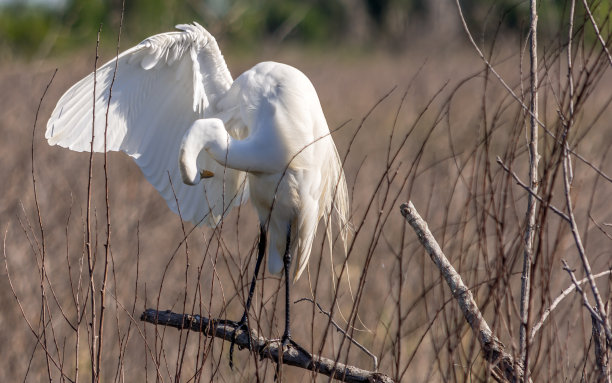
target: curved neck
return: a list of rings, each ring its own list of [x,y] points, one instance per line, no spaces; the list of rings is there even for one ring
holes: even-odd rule
[[[197,158],[203,150],[218,163],[229,168],[241,171],[267,173],[272,173],[283,171],[287,165],[285,152],[278,150],[280,146],[276,137],[255,134],[243,140],[236,140],[228,134],[222,121],[216,118],[196,120],[183,138],[179,158],[179,165],[183,181],[188,184],[197,184],[200,180],[202,171],[210,173],[210,169],[198,169]]]

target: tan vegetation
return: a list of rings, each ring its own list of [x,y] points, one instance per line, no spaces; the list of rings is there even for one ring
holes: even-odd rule
[[[462,37],[444,41],[423,39],[404,53],[351,54],[341,50],[323,53],[278,46],[249,57],[225,52],[234,77],[263,59],[284,62],[300,68],[315,84],[335,140],[345,165],[352,202],[354,241],[346,263],[338,247],[330,258],[320,229],[307,275],[297,282],[292,298],[313,297],[344,327],[354,307],[358,313],[348,332],[378,357],[379,370],[400,381],[484,381],[492,379],[477,343],[445,283],[399,212],[399,204],[410,199],[425,219],[449,259],[471,291],[489,325],[509,353],[518,356],[519,304],[526,193],[497,162],[497,157],[526,183],[528,164],[526,129],[529,118]],[[0,69],[0,175],[0,217],[7,266],[0,276],[0,342],[2,349],[0,381],[46,381],[49,374],[61,382],[61,371],[70,379],[90,380],[88,334],[89,313],[76,325],[87,297],[88,276],[83,256],[89,155],[47,146],[44,136],[45,122],[61,93],[93,69],[93,49],[62,59],[7,64]],[[182,224],[127,156],[115,153],[108,155],[112,258],[107,291],[102,381],[188,381],[195,376],[202,381],[273,381],[276,365],[241,351],[235,354],[237,369],[229,371],[226,342],[139,322],[140,313],[150,307],[238,320],[254,262],[258,222],[248,203],[228,216],[219,231],[196,227],[184,246]],[[596,365],[591,336],[591,319],[578,294],[570,294],[554,309],[529,346],[531,378],[535,381],[594,381]],[[574,127],[568,138],[569,147],[607,175],[612,174],[612,164],[607,156],[612,140],[610,63],[587,41],[575,45],[575,77],[577,93]],[[560,260],[565,258],[580,280],[584,275],[569,227],[563,219],[539,203],[533,268],[529,330],[571,281]],[[541,197],[565,212],[565,200],[560,171],[559,118],[567,109],[567,65],[562,48],[548,46],[541,59],[540,118],[549,131],[541,131]],[[573,177],[571,196],[578,225],[594,274],[610,269],[612,208],[609,200],[612,182],[572,155]],[[327,317],[307,301],[293,304],[293,338],[307,349],[370,370],[373,360],[328,325]],[[485,50],[492,65],[523,101],[528,99],[528,59],[522,56],[524,41],[498,38],[494,48]],[[266,273],[257,289],[251,322],[261,334],[277,339],[282,334],[283,303],[277,302],[280,280]],[[92,208],[95,214],[96,286],[100,286],[105,241],[104,156],[95,155]],[[327,380],[287,366],[282,373],[286,381]],[[41,309],[46,311],[47,350],[57,364],[48,363],[42,345]],[[57,66],[58,71],[42,104],[32,140],[32,131],[39,101]],[[610,278],[597,279],[605,302],[610,300]],[[34,175],[43,231],[39,227],[32,180]],[[45,299],[41,299],[41,267],[44,246],[44,289]],[[78,349],[73,325],[80,330]],[[334,283],[338,282],[338,297],[334,302]]]

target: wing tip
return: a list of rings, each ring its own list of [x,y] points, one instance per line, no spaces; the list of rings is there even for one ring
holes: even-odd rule
[[[182,31],[186,33],[204,36],[208,38],[212,37],[212,36],[203,26],[198,23],[194,21],[192,24],[179,24],[175,25],[175,28]]]

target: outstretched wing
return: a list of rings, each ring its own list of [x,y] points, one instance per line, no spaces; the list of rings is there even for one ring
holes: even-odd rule
[[[203,27],[194,22],[194,25],[177,25],[179,31],[152,36],[108,63],[73,86],[61,97],[47,124],[46,137],[50,145],[58,145],[77,151],[91,151],[92,125],[94,129],[93,151],[104,152],[106,134],[106,151],[123,151],[134,159],[147,179],[160,193],[174,212],[178,212],[172,186],[178,200],[183,219],[197,223],[205,222],[213,226],[234,206],[249,198],[245,172],[224,168],[204,153],[198,159],[200,167],[214,172],[215,176],[193,187],[182,183],[178,165],[179,148],[184,134],[195,119],[214,116],[220,112],[216,107],[217,100],[228,91],[233,81],[215,40]],[[234,123],[229,133],[239,138],[247,128]]]

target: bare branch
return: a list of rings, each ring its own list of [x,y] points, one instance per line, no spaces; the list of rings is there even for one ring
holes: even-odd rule
[[[529,106],[525,105],[522,100],[514,91],[497,71],[486,57],[475,41],[465,19],[459,0],[455,0],[461,22],[464,29],[470,42],[476,51],[478,55],[487,67],[512,97],[521,107],[526,112],[532,117],[536,123],[546,129],[544,123],[539,120],[537,115],[535,115]]]
[[[520,313],[519,342],[519,354],[523,364],[525,378],[529,379],[529,344],[527,335],[529,325],[531,293],[531,273],[536,227],[536,200],[535,196],[538,192],[538,165],[539,161],[538,144],[538,82],[537,29],[538,16],[536,0],[530,0],[530,97],[530,138],[528,146],[529,158],[529,191],[525,216],[526,223],[524,237],[523,266],[521,278]]]
[[[523,110],[531,116],[544,131],[549,136],[559,143],[561,139],[557,137],[554,133],[547,128],[545,124],[534,115],[530,109],[512,89],[504,79],[493,66],[476,43],[471,33],[464,16],[459,0],[455,0],[461,23],[467,35],[470,42],[476,51],[478,55],[487,67],[493,74],[511,96],[520,106]],[[598,174],[609,182],[612,182],[612,177],[608,175],[600,169],[592,164],[593,163],[575,151],[570,149],[570,153],[582,162],[593,169]]]
[[[530,336],[530,342],[532,342],[535,337],[536,333],[540,330],[544,323],[547,319],[552,311],[560,304],[562,300],[573,292],[576,288],[576,284],[579,286],[589,281],[589,278],[583,278],[582,280],[578,281],[565,289],[562,292],[551,304],[543,313],[540,319],[532,328]],[[611,274],[612,270],[606,270],[606,271],[596,274],[593,277],[594,279]]]
[[[594,279],[589,261],[578,229],[573,210],[571,195],[571,187],[569,177],[570,172],[569,153],[567,149],[567,145],[563,145],[563,160],[562,158],[564,192],[568,214],[570,227],[574,240],[577,249],[582,263],[585,274],[588,279],[591,290],[595,300],[597,311],[600,316],[600,321],[605,330],[606,337],[608,340],[608,347],[612,347],[612,333],[603,300]],[[568,134],[569,127],[566,127],[564,142]],[[576,278],[570,273],[573,283]],[[565,262],[564,263],[565,268],[569,271]]]
[[[186,329],[204,333],[209,336],[213,336],[228,341],[232,340],[232,334],[236,331],[235,343],[239,349],[248,348],[250,335],[252,351],[261,357],[285,364],[316,372],[345,382],[366,382],[389,383],[394,381],[385,374],[365,370],[352,366],[343,364],[330,359],[315,355],[311,355],[290,345],[282,353],[280,340],[265,339],[252,330],[250,334],[245,331],[241,330],[234,324],[215,319],[211,319],[197,315],[180,314],[169,311],[159,311],[152,309],[147,309],[141,316],[141,320],[154,324],[168,326],[180,329]]]
[[[435,264],[439,269],[450,288],[474,334],[480,343],[484,358],[492,365],[494,377],[499,381],[508,380],[512,382],[518,382],[523,380],[523,370],[521,361],[515,361],[511,355],[505,351],[504,346],[492,332],[489,326],[483,317],[475,301],[471,292],[463,282],[461,277],[448,260],[425,222],[418,213],[411,201],[400,206],[401,213],[416,233],[419,240],[426,250]]]

